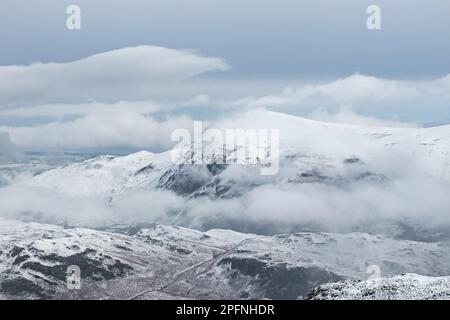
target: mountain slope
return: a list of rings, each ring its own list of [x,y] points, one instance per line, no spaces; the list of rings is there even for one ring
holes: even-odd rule
[[[261,166],[267,166],[270,159],[260,159],[253,164],[244,165],[212,162],[192,164],[191,148],[179,144],[175,150],[183,149],[186,163],[174,163],[171,158],[171,151],[155,154],[144,151],[124,157],[105,156],[44,172],[28,180],[13,185],[10,193],[4,188],[5,197],[22,193],[30,194],[27,204],[19,200],[0,205],[3,216],[52,223],[90,227],[108,226],[118,223],[150,222],[181,225],[200,229],[221,228],[265,234],[311,230],[341,232],[364,231],[417,240],[446,239],[450,237],[449,201],[450,179],[450,126],[418,129],[404,129],[369,127],[319,122],[267,111],[253,111],[234,118],[216,123],[210,126],[222,129],[233,128],[280,129],[280,147],[279,170],[275,175],[263,176],[260,171]],[[64,207],[63,211],[88,212],[85,216],[63,214],[42,204],[46,196],[50,202],[60,199],[54,207]],[[215,159],[216,146],[206,143],[201,154],[204,159]],[[245,145],[239,144],[234,148],[226,149],[226,157],[230,158]]]
[[[389,278],[382,278],[364,281],[348,281],[323,285],[311,291],[308,298],[315,300],[409,300],[450,300],[450,277],[428,277],[415,274],[405,274]]]
[[[276,176],[261,182],[285,181],[291,179],[290,182],[299,181],[309,173],[313,175],[315,171],[327,177],[327,173],[336,178],[345,176],[350,165],[363,166],[359,174],[368,173],[363,170],[375,169],[383,175],[381,164],[376,168],[373,157],[384,155],[388,160],[395,160],[393,156],[401,154],[408,157],[415,157],[422,161],[430,160],[437,164],[428,168],[427,174],[442,177],[450,177],[450,126],[418,129],[406,129],[367,127],[319,122],[267,111],[254,111],[232,120],[216,123],[218,129],[238,128],[247,129],[280,129],[280,152],[281,162],[294,167],[288,172],[282,169]],[[169,152],[155,154],[148,152],[140,152],[126,157],[104,156],[73,165],[52,170],[37,176],[31,183],[38,186],[59,188],[63,192],[74,195],[101,194],[112,197],[124,190],[144,186],[151,188],[157,187],[159,182],[161,187],[169,183],[162,179],[163,175],[170,175],[169,169],[179,174],[179,164],[173,164]],[[212,158],[215,144],[205,144],[203,152],[204,158]],[[215,172],[210,172],[209,178],[204,179],[210,183],[215,174],[222,173],[220,169]],[[205,166],[201,165],[193,169],[195,174],[201,172]],[[227,150],[229,156],[234,150]],[[237,148],[245,147],[237,143]],[[257,169],[250,174],[258,174]],[[73,183],[67,184],[68,179]]]
[[[117,229],[111,232],[82,229],[64,229],[54,226],[0,219],[0,298],[39,298],[43,299],[60,298],[120,299],[197,298],[280,298],[293,299],[305,296],[313,288],[325,283],[348,279],[365,280],[368,276],[366,270],[369,265],[378,265],[384,277],[409,272],[433,276],[450,275],[450,244],[446,242],[436,243],[424,243],[394,240],[378,236],[356,233],[346,235],[305,233],[269,237],[238,233],[227,230],[212,230],[205,232],[170,226],[158,226],[130,229]],[[82,285],[81,290],[68,290],[66,284],[66,269],[74,264],[81,269]]]

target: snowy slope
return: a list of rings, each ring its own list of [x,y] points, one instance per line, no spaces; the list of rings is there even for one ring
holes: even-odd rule
[[[45,172],[33,178],[32,181],[26,182],[34,186],[45,188],[52,188],[59,192],[69,195],[79,197],[88,196],[109,199],[122,193],[131,188],[138,188],[145,182],[147,186],[151,186],[156,187],[161,172],[170,166],[170,157],[169,153],[155,154],[146,151],[142,151],[131,155],[122,157],[107,156],[102,156],[79,163],[61,167]]]
[[[421,274],[382,279],[383,290],[370,292],[369,297],[390,298],[426,297],[446,298],[447,278],[424,278],[449,276],[450,272],[450,198],[450,126],[419,129],[374,128],[319,122],[266,111],[253,111],[213,125],[218,128],[259,128],[280,130],[280,168],[275,176],[261,176],[259,166],[267,166],[269,159],[262,159],[249,166],[216,163],[188,164],[173,163],[170,151],[157,154],[144,151],[122,157],[104,156],[46,171],[0,189],[0,297],[5,298],[100,298],[108,299],[207,298],[303,298],[315,287],[320,286],[310,297],[317,298],[356,298],[367,295],[365,280],[369,277],[368,268],[375,266],[380,269],[382,278],[407,273]],[[77,264],[82,270],[83,285],[81,290],[66,290],[66,268]],[[214,159],[214,145],[205,145],[202,154],[205,159]],[[52,224],[29,223],[1,219],[5,217]],[[234,149],[226,149],[226,157],[232,157],[242,145]],[[191,151],[188,147],[183,156],[191,162]],[[66,228],[60,226],[85,227],[96,229]],[[412,288],[408,297],[406,288]]]
[[[342,179],[367,174],[373,168],[373,174],[387,174],[382,166],[374,162],[384,155],[386,160],[396,161],[395,156],[403,156],[402,161],[406,159],[423,161],[426,166],[430,160],[436,165],[427,167],[429,175],[450,178],[450,126],[416,129],[378,128],[320,122],[267,111],[254,111],[238,118],[216,124],[217,128],[274,128],[280,130],[280,152],[282,167],[278,175],[267,179],[257,176],[251,178],[261,183],[276,182],[292,182],[310,179]],[[170,152],[155,154],[144,151],[124,157],[103,156],[80,163],[49,171],[38,176],[29,183],[37,186],[55,188],[65,193],[78,196],[89,195],[98,195],[107,197],[113,197],[129,189],[144,187],[155,188],[159,183],[183,193],[182,186],[174,186],[174,181],[167,181],[169,175],[184,173],[185,167],[172,163]],[[202,187],[213,181],[216,175],[212,172],[205,172],[205,166],[200,165],[190,169],[196,175],[202,176],[205,180]],[[212,145],[205,145],[204,158],[209,159],[214,148]],[[252,170],[251,174],[258,175],[259,170]],[[228,155],[232,154],[234,150],[228,150]],[[220,168],[216,173],[220,175]]]
[[[304,297],[311,289],[322,284],[347,279],[365,280],[368,276],[367,266],[377,264],[385,277],[401,273],[417,273],[432,276],[450,275],[450,243],[424,243],[394,240],[378,236],[356,233],[346,235],[305,233],[269,237],[238,233],[227,230],[213,230],[202,232],[179,227],[159,225],[142,229],[137,228],[128,234],[81,229],[63,229],[56,226],[5,220],[0,220],[0,298],[91,298],[114,299],[203,298],[281,298],[294,299]],[[71,265],[80,266],[82,277],[82,290],[68,290],[66,286],[66,268]]]
[[[389,278],[382,278],[364,281],[353,281],[349,280],[342,282],[323,285],[311,291],[308,298],[315,300],[410,300],[450,300],[450,277],[428,277],[415,274],[405,274]]]

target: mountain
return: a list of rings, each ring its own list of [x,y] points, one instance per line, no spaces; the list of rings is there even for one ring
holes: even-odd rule
[[[159,299],[196,298],[219,299],[244,298],[296,299],[306,297],[311,290],[325,283],[343,280],[364,280],[368,278],[367,269],[374,265],[379,267],[383,276],[390,276],[403,273],[416,273],[432,276],[441,276],[450,274],[450,242],[426,243],[393,239],[361,233],[341,234],[317,233],[302,233],[269,237],[218,229],[202,232],[179,227],[158,225],[148,226],[116,226],[114,230],[104,231],[77,228],[65,229],[52,225],[19,222],[14,220],[0,220],[0,298],[33,299]],[[78,266],[81,271],[81,290],[69,290],[66,284],[68,266]]]
[[[382,278],[371,280],[362,281],[348,280],[343,282],[327,284],[314,289],[310,293],[308,298],[315,300],[325,300],[329,299],[338,300],[450,300],[450,277],[428,277],[415,274],[405,274],[389,278]]]
[[[280,130],[279,169],[275,175],[261,175],[261,168],[271,165],[269,155],[246,165],[214,161],[218,145],[205,143],[202,149],[181,143],[172,150],[156,154],[144,151],[123,157],[103,156],[46,171],[32,178],[14,185],[14,193],[31,194],[27,203],[19,201],[2,210],[6,217],[72,226],[105,227],[120,223],[148,223],[175,224],[203,230],[219,228],[269,235],[292,232],[307,231],[345,232],[360,231],[412,240],[431,241],[450,238],[450,232],[448,191],[450,187],[450,126],[426,128],[381,128],[320,122],[263,110],[248,112],[236,117],[211,124],[208,128],[217,128],[223,131],[230,128]],[[241,141],[232,148],[225,147],[225,158],[230,159],[246,145]],[[173,150],[181,150],[186,162],[174,162],[171,157]],[[41,204],[46,196],[50,202],[60,199],[51,209]],[[205,162],[192,164],[199,154]],[[83,216],[78,212],[89,212]]]
[[[106,155],[48,170],[37,170],[16,180],[15,166],[7,165],[6,186],[0,187],[0,298],[72,299],[174,299],[178,298],[239,299],[319,299],[356,297],[403,298],[447,297],[447,277],[450,273],[450,199],[450,126],[427,128],[384,128],[325,123],[267,111],[250,111],[237,117],[213,123],[206,127],[225,132],[229,129],[279,130],[279,150],[253,140],[243,164],[229,161],[249,145],[245,139],[233,145],[206,143],[202,146],[181,142],[171,150],[162,153],[140,152],[122,157]],[[67,286],[67,269],[72,265],[81,269],[81,290],[69,290]],[[374,270],[379,271],[381,286],[367,292]],[[275,166],[278,170],[271,175],[262,174],[262,169]],[[182,156],[173,161],[175,152]]]

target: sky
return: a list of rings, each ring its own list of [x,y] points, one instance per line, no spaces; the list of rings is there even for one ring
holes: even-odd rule
[[[131,0],[127,1],[49,0],[34,1],[1,0],[0,8],[0,132],[7,133],[13,143],[26,149],[67,148],[73,149],[134,147],[158,150],[170,147],[169,132],[198,118],[212,119],[223,115],[261,107],[314,119],[367,125],[416,126],[450,123],[450,2],[407,0],[387,1],[346,0],[338,1],[269,0],[223,1],[198,0],[180,1]],[[68,30],[66,26],[66,8],[73,3],[81,8],[81,30]],[[381,8],[381,30],[367,30],[367,7],[373,3]]]
[[[265,125],[252,113],[264,109],[329,122],[348,123],[368,127],[378,126],[416,128],[450,123],[450,2],[441,0],[308,0],[159,0],[69,0],[0,0],[0,160],[15,161],[23,151],[72,151],[120,154],[143,150],[158,152],[172,148],[171,133],[180,128],[192,129],[193,120],[200,119],[214,123],[232,121],[246,115],[251,126]],[[400,157],[383,149],[381,167],[388,163],[394,178],[388,188],[372,188],[370,184],[344,192],[335,187],[301,185],[283,189],[274,184],[269,187],[263,186],[247,194],[243,202],[192,203],[192,212],[221,213],[225,207],[251,217],[269,216],[281,206],[286,209],[278,215],[290,223],[300,208],[311,208],[311,214],[332,226],[339,222],[358,222],[375,212],[400,218],[405,211],[426,221],[433,215],[437,224],[448,221],[448,181],[426,179],[432,166],[441,167],[440,161],[428,162],[415,156]],[[112,213],[95,199],[55,197],[54,190],[21,190],[14,187],[0,190],[0,197],[13,200],[0,202],[1,212],[27,212],[30,206],[57,216],[62,213],[107,216]],[[157,214],[179,208],[183,203],[176,195],[156,192],[148,202],[148,195],[137,194],[118,207],[118,215],[136,211],[135,203],[161,204],[161,208],[151,210]],[[381,30],[369,30],[366,25],[368,6],[374,4],[381,8]],[[74,4],[81,8],[81,30],[68,30],[66,8]],[[312,146],[329,150],[334,137],[320,133],[303,136]],[[300,121],[291,126],[277,125],[290,133],[302,133]],[[338,140],[338,145],[353,148],[351,136]],[[235,176],[245,176],[243,172],[235,172]],[[376,162],[379,157],[367,158]],[[149,211],[144,205],[143,214]],[[29,199],[25,204],[23,194]]]
[[[225,57],[234,69],[226,75],[232,77],[279,77],[308,78],[345,76],[356,72],[383,77],[420,77],[441,76],[447,74],[450,68],[450,18],[450,3],[442,0],[421,1],[417,0],[378,1],[370,0],[343,0],[339,1],[311,0],[251,0],[243,1],[235,0],[221,1],[199,0],[180,1],[174,0],[130,0],[126,1],[108,0],[42,0],[38,1],[2,0],[0,4],[0,41],[2,45],[0,65],[27,64],[34,62],[67,62],[83,58],[93,54],[119,48],[145,44],[180,49],[193,49],[206,55]],[[82,10],[82,30],[77,33],[65,29],[65,10],[69,4],[78,4]],[[378,4],[382,10],[382,30],[370,33],[366,27],[366,8],[372,4]]]

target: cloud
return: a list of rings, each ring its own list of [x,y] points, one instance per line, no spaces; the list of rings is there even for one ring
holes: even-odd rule
[[[450,166],[448,140],[450,132],[449,126],[428,129],[398,129],[368,128],[352,125],[338,125],[307,120],[273,112],[253,110],[233,117],[227,121],[221,121],[220,126],[230,127],[279,128],[284,152],[277,175],[267,177],[259,176],[255,167],[230,166],[220,174],[218,191],[231,186],[231,193],[240,195],[236,198],[213,201],[209,199],[188,199],[186,215],[182,222],[188,226],[196,228],[233,227],[242,229],[251,224],[253,233],[260,226],[281,225],[275,232],[291,232],[290,228],[313,227],[319,230],[345,232],[360,230],[371,231],[385,223],[394,229],[396,224],[428,231],[443,228],[450,236],[450,199],[447,194],[450,189]],[[353,164],[347,164],[346,159],[359,159]],[[381,232],[391,232],[386,229]]]
[[[81,116],[98,113],[117,112],[128,112],[143,114],[148,114],[157,112],[161,110],[161,105],[152,101],[119,101],[114,103],[95,102],[76,104],[48,104],[31,106],[0,110],[0,116],[29,117],[34,117],[41,116],[56,119],[61,119],[65,116]]]
[[[380,184],[363,181],[355,181],[345,186],[325,183],[297,183],[286,184],[273,182],[264,184],[248,190],[239,198],[213,200],[207,199],[188,199],[186,215],[180,222],[189,227],[204,229],[213,228],[228,228],[232,226],[241,230],[246,226],[250,232],[255,232],[262,226],[273,226],[272,232],[280,233],[289,232],[303,228],[331,232],[375,231],[396,236],[401,232],[399,226],[430,232],[434,230],[445,230],[450,235],[450,222],[448,216],[450,201],[448,194],[450,184],[448,180],[427,177],[425,163],[408,164],[408,169],[421,171],[419,174],[406,173]],[[401,164],[396,163],[390,167],[388,171],[403,170]],[[375,230],[381,226],[382,230]],[[383,229],[387,225],[391,226]]]
[[[172,192],[159,190],[135,191],[122,197],[112,206],[108,206],[104,198],[97,196],[90,196],[78,197],[60,192],[52,188],[26,186],[26,184],[17,183],[0,189],[0,216],[4,218],[55,224],[82,227],[98,227],[109,226],[119,223],[152,222],[168,222],[167,213],[175,213],[182,208],[183,200]]]
[[[130,220],[140,222],[168,222],[171,215],[175,215],[183,209],[185,202],[183,198],[170,191],[158,190],[137,190],[120,198],[114,203],[113,210],[115,215],[122,221]]]
[[[161,88],[168,90],[173,86],[204,73],[212,71],[226,71],[229,67],[222,59],[201,56],[187,50],[177,50],[153,46],[138,46],[111,51],[94,55],[81,60],[65,63],[37,63],[26,66],[0,66],[0,105],[7,106],[17,106],[21,104],[30,104],[62,102],[67,103],[93,101],[104,101],[115,102],[119,100],[134,100],[146,97],[150,97]],[[176,87],[171,89],[176,92]]]
[[[107,147],[130,147],[146,149],[159,148],[167,149],[174,144],[170,139],[172,131],[178,128],[192,128],[191,120],[185,116],[171,117],[163,121],[159,121],[151,117],[128,109],[124,110],[120,109],[93,113],[74,120],[62,122],[53,122],[45,124],[26,127],[13,127],[1,128],[8,130],[14,142],[21,147],[27,148],[44,149],[50,148],[75,149]]]
[[[140,46],[101,53],[82,60],[66,63],[39,63],[28,66],[12,66],[0,67],[0,130],[9,132],[13,141],[21,147],[40,149],[59,148],[70,149],[104,147],[171,148],[170,134],[173,129],[191,127],[189,118],[198,117],[205,119],[218,118],[222,115],[237,113],[243,109],[265,108],[325,121],[357,124],[367,126],[412,127],[416,121],[412,115],[416,114],[434,115],[447,114],[450,101],[450,75],[439,79],[419,81],[391,80],[356,74],[344,78],[326,82],[306,83],[287,87],[279,93],[271,94],[273,88],[282,88],[279,81],[235,79],[203,79],[196,77],[206,72],[227,70],[229,66],[222,59],[201,56],[192,52],[151,46]],[[164,119],[168,114],[185,115]],[[245,97],[248,92],[257,94]]]
[[[345,78],[312,84],[303,84],[296,87],[287,87],[279,93],[257,96],[251,96],[236,100],[232,105],[236,108],[265,108],[287,112],[303,116],[310,116],[319,110],[324,113],[337,114],[344,111],[379,119],[385,119],[391,125],[405,126],[397,119],[417,122],[441,119],[443,114],[448,114],[448,106],[450,102],[450,75],[438,79],[409,81],[405,80],[391,80],[358,74],[354,74]],[[333,118],[337,120],[341,118],[346,122],[353,120],[357,123],[367,122],[358,117],[350,117],[346,114],[342,114]]]
[[[80,226],[100,226],[105,223],[111,223],[112,214],[101,198],[86,197],[82,198],[75,198],[50,188],[44,188],[30,187],[19,184],[14,184],[0,189],[0,197],[2,200],[0,203],[1,216],[5,218],[21,219],[25,221],[30,221],[46,223],[64,224],[69,221]],[[27,198],[27,202],[22,200]]]
[[[321,84],[308,84],[296,88],[286,87],[281,93],[259,97],[248,97],[239,102],[250,107],[279,107],[292,104],[302,104],[320,100],[334,103],[340,106],[350,106],[357,102],[364,101],[371,99],[383,101],[384,100],[411,100],[415,98],[419,95],[419,91],[418,84],[413,82],[409,83],[403,81],[382,79],[358,74],[355,74],[348,77]]]
[[[17,161],[20,156],[16,146],[11,141],[9,133],[0,131],[0,163],[6,161]]]

